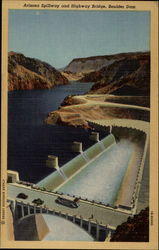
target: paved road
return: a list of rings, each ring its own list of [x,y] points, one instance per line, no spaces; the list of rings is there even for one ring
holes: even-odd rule
[[[32,201],[35,199],[39,198],[44,201],[44,205],[50,209],[51,210],[55,209],[57,211],[61,211],[61,213],[67,213],[70,215],[82,216],[85,219],[89,219],[92,213],[93,215],[93,220],[91,221],[96,221],[96,220],[101,224],[106,225],[110,225],[114,227],[115,227],[123,222],[127,221],[129,214],[126,214],[119,211],[103,207],[96,206],[81,200],[79,202],[79,207],[77,208],[70,208],[56,203],[55,200],[57,196],[58,195],[38,190],[33,189],[30,187],[26,187],[22,185],[16,184],[8,184],[8,199],[11,199],[15,200],[22,201],[27,204],[28,203],[32,205]],[[20,193],[24,193],[29,196],[26,200],[22,199],[17,199],[16,196]]]
[[[88,95],[82,95],[81,96],[77,96],[73,97],[80,101],[81,100],[85,101],[83,102],[85,103],[74,104],[70,106],[62,106],[62,109],[68,109],[74,107],[72,106],[78,107],[91,105],[95,106],[93,105],[99,105],[109,107],[118,107],[123,108],[138,109],[148,111],[150,111],[150,108],[137,105],[124,104],[120,103],[116,103],[104,101],[93,100],[87,99]]]

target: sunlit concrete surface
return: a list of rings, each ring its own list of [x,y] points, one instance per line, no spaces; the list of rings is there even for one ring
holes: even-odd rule
[[[16,240],[31,240],[50,241],[92,241],[94,240],[92,236],[78,226],[67,220],[58,216],[53,215],[41,214],[35,214],[37,215],[33,215],[27,216],[20,220],[16,227]]]
[[[135,186],[137,181],[138,171],[141,164],[142,159],[143,149],[137,145],[134,144],[134,150],[131,156],[130,160],[128,164],[128,168],[127,169],[120,188],[118,196],[116,201],[116,205],[121,205],[131,207],[131,203],[134,191]]]
[[[14,240],[14,226],[12,213],[11,209],[9,205],[9,202],[7,202],[6,215],[6,219],[7,233],[7,239],[10,240]]]
[[[67,181],[59,188],[57,190],[58,192],[62,192],[66,194],[74,195],[77,197],[87,198],[87,199],[96,201],[97,202],[101,202],[105,204],[109,203],[109,204],[113,205],[127,168],[132,154],[135,147],[133,143],[123,139],[118,143],[112,146],[105,152],[88,165],[77,174]]]
[[[143,172],[142,180],[141,182],[141,186],[139,194],[138,202],[137,207],[137,213],[138,213],[143,209],[145,209],[148,205],[149,207],[149,176],[150,172],[149,168],[149,164],[150,156],[149,158],[150,151],[149,147],[148,147],[146,156],[145,161]]]

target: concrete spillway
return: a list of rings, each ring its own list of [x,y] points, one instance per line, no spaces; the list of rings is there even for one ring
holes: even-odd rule
[[[119,189],[128,166],[129,160],[130,162],[131,155],[134,149],[133,144],[126,140],[121,140],[119,143],[114,145],[104,152],[98,157],[93,161],[92,161],[83,169],[69,180],[67,181],[56,190],[66,194],[74,195],[78,197],[86,198],[89,200],[93,200],[97,202],[101,202],[105,204],[110,203],[108,204],[113,205],[118,193]]]
[[[98,203],[100,202],[111,205],[120,205],[131,208],[132,200],[137,180],[138,172],[140,168],[144,145],[138,142],[143,140],[141,134],[139,138],[139,132],[134,130],[133,132],[136,139],[129,138],[126,136],[116,143],[115,137],[111,134],[95,144],[60,168],[63,173],[63,176],[59,175],[57,171],[47,177],[38,183],[36,184],[40,187],[44,187],[47,189],[61,193],[68,194],[72,196],[80,197],[84,199],[93,200]],[[62,178],[65,175],[67,179]]]
[[[100,142],[98,142],[94,145],[89,148],[85,151],[83,152],[61,167],[60,169],[63,173],[63,176],[59,173],[56,171],[51,174],[36,184],[40,187],[45,187],[45,188],[50,190],[54,190],[59,186],[64,183],[66,178],[63,178],[63,177],[64,176],[68,178],[72,177],[75,174],[83,168],[85,168],[86,165],[92,161],[110,147],[117,142],[115,142],[115,138],[111,133],[110,135],[106,137]],[[102,146],[101,148],[101,144],[102,142]]]

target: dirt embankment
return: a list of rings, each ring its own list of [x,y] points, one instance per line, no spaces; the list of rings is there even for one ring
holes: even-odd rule
[[[116,98],[116,102],[114,103],[115,97],[109,99],[108,95],[88,95],[84,96],[69,96],[65,99],[60,108],[56,111],[50,112],[46,120],[47,124],[52,124],[67,125],[69,126],[89,128],[87,120],[112,119],[127,119],[142,120],[149,121],[149,109],[142,107],[143,106],[138,104],[143,103],[147,103],[146,98],[142,101],[141,97],[136,99],[134,98],[127,98],[127,104],[125,104],[126,100],[121,98]],[[133,106],[128,103],[134,104]],[[113,99],[113,102],[109,101]]]

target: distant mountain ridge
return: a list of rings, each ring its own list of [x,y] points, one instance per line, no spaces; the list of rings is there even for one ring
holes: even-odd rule
[[[128,53],[122,53],[110,55],[91,56],[90,57],[80,58],[76,58],[71,61],[64,69],[63,67],[63,71],[69,71],[73,73],[88,73],[99,70],[104,67],[110,65],[115,62],[122,59],[127,58],[131,56],[139,55],[148,52],[130,52]]]
[[[68,72],[68,74],[76,74],[80,76],[79,81],[84,82],[95,82],[89,94],[106,94],[129,95],[150,95],[150,52],[132,52],[128,53],[124,53],[112,55],[104,56],[97,56],[85,58],[79,58],[75,59],[66,67],[64,72]]]
[[[57,85],[68,84],[68,79],[64,76],[57,70],[46,62],[43,62],[37,59],[27,57],[20,53],[17,53],[12,51],[8,53],[8,90],[13,90],[34,89],[38,89],[51,88]]]
[[[135,96],[150,96],[150,52],[138,52],[122,53],[113,55],[95,56],[83,58],[74,58],[64,69],[59,71],[47,63],[36,59],[27,57],[22,54],[13,52],[9,52],[8,57],[8,90],[28,89],[49,88],[62,84],[67,84],[71,81],[91,82],[95,83],[89,93],[90,94],[109,94]]]
[[[57,110],[49,113],[46,122],[50,124],[57,124],[71,126],[80,126],[88,129],[88,124],[87,120],[94,119],[128,119],[149,121],[149,111],[132,108],[124,108],[119,104],[137,105],[144,107],[149,107],[150,103],[150,52],[135,52],[133,53],[124,53],[116,55],[82,58],[75,59],[64,69],[63,73],[71,79],[76,76],[81,78],[77,80],[84,83],[87,82],[94,82],[94,84],[89,92],[84,97],[68,96]],[[88,105],[92,97],[97,102],[93,105]],[[112,107],[109,102],[113,104],[117,103],[119,107]],[[89,100],[83,105],[83,101],[86,101],[87,96]],[[107,66],[103,66],[106,61],[107,61]],[[73,73],[69,70],[73,69]],[[105,106],[105,102],[109,104]],[[88,72],[91,69],[95,70]],[[81,67],[82,63],[84,67]]]

